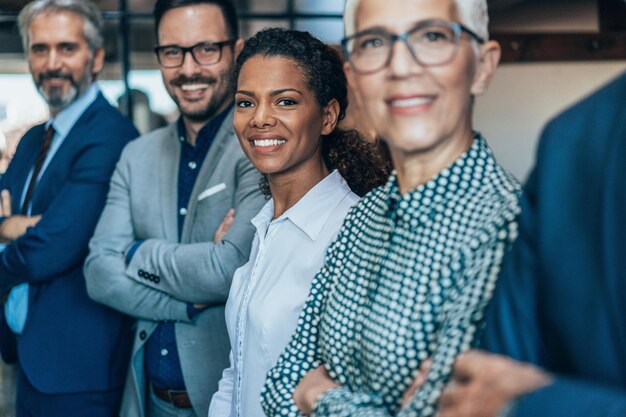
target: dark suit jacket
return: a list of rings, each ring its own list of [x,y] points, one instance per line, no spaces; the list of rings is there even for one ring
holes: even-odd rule
[[[42,176],[31,201],[33,215],[44,215],[39,223],[9,245],[0,255],[0,291],[5,292],[15,285],[25,282],[29,283],[29,310],[23,333],[17,346],[20,366],[34,387],[45,393],[74,393],[118,389],[123,386],[129,357],[132,337],[130,318],[89,299],[87,293],[82,268],[88,249],[88,244],[104,205],[111,174],[125,144],[138,135],[134,126],[106,101],[101,93],[74,125]],[[26,184],[26,178],[37,157],[44,129],[42,124],[28,131],[20,142],[14,157],[0,183],[1,189],[8,189],[12,195],[13,213],[19,213],[19,199]],[[3,344],[9,343],[9,338],[3,338]]]
[[[611,83],[565,112],[547,125],[540,142],[536,166],[530,177],[523,197],[519,239],[505,264],[487,321],[486,348],[538,365],[557,375],[554,384],[522,398],[514,416],[587,417],[599,416],[608,417],[626,416],[626,72]]]

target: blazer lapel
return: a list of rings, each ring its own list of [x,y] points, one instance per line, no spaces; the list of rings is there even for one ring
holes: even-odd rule
[[[172,123],[169,127],[167,134],[163,139],[161,147],[161,152],[159,164],[159,176],[161,209],[163,230],[164,235],[168,241],[178,242],[178,217],[177,208],[178,172],[181,148],[177,134],[176,127],[176,123]]]
[[[28,149],[19,150],[23,155],[17,155],[11,162],[11,174],[11,179],[8,183],[9,189],[12,197],[11,202],[13,213],[21,213],[21,198],[24,193],[27,186],[26,180],[30,171],[34,167],[40,148],[44,132],[44,124],[33,127],[28,134],[30,137],[24,137],[21,141],[28,145]]]
[[[216,135],[205,159],[202,165],[193,189],[188,206],[188,214],[184,224],[181,239],[182,242],[188,242],[191,234],[191,230],[193,226],[197,205],[198,195],[210,185],[214,185],[209,183],[216,168],[217,162],[223,155],[223,150],[228,140],[233,140],[234,135],[233,128],[233,109],[225,118]]]
[[[88,120],[93,117],[97,117],[97,115],[100,111],[101,107],[105,106],[109,106],[108,102],[100,92],[95,100],[87,108],[72,127],[61,145],[48,165],[41,178],[39,183],[36,188],[32,200],[32,206],[35,207],[38,189],[47,189],[49,181],[55,181],[59,180],[50,176],[50,172],[55,171],[51,168],[59,164],[67,164],[64,155],[67,155],[67,149],[73,147],[75,142],[81,141],[85,137],[89,135],[87,128]]]

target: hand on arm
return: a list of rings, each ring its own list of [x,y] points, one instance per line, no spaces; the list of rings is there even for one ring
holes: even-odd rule
[[[0,217],[5,217],[5,219],[0,225],[0,242],[9,243],[24,235],[29,227],[33,227],[38,223],[41,218],[41,215],[34,216],[16,215],[12,215],[11,200],[11,196],[8,190],[2,190],[0,197]]]
[[[219,244],[230,229],[233,223],[234,219],[235,210],[231,208],[227,213],[217,230],[214,236],[214,240],[212,241],[216,244]],[[191,305],[192,307],[192,313],[190,313],[190,318],[193,318],[195,315],[209,306],[208,304],[202,304],[196,303]]]
[[[324,365],[321,365],[316,368],[305,375],[300,381],[296,387],[293,396],[296,405],[304,415],[310,415],[318,398],[328,390],[339,387],[339,384],[333,381]]]
[[[232,207],[227,213],[215,233],[213,241],[216,245],[217,244],[221,243],[224,237],[233,225],[235,211]]]
[[[470,351],[459,356],[455,362],[452,380],[445,389],[440,397],[437,417],[496,417],[509,402],[520,396],[548,385],[552,382],[552,377],[535,366],[518,362],[506,357],[478,351]]]

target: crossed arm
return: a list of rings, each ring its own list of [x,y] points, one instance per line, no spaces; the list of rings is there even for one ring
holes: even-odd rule
[[[5,189],[0,194],[0,217],[4,218],[4,221],[0,225],[0,242],[5,243],[10,243],[23,235],[29,227],[34,227],[39,221],[41,219],[41,215],[32,216],[20,215],[12,215],[12,199],[9,191]]]
[[[230,279],[235,268],[245,261],[247,243],[247,233],[237,233],[248,227],[243,220],[238,222],[232,213],[228,213],[214,237],[218,242],[202,242],[190,244],[173,243],[158,239],[146,239],[136,251],[127,265],[126,252],[136,241],[130,195],[130,164],[123,155],[113,175],[106,206],[90,244],[90,253],[85,264],[85,272],[88,293],[95,300],[134,317],[159,321],[189,321],[188,308],[190,304],[205,305],[223,302],[227,297]],[[250,202],[258,197],[258,175],[247,163],[237,167],[240,178],[235,206],[240,218],[246,218],[246,206],[252,206],[251,211],[258,206]],[[137,272],[141,269],[159,276],[159,283],[139,279]],[[236,238],[229,238],[234,231]]]

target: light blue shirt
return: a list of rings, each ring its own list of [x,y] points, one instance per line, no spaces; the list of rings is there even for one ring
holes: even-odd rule
[[[235,272],[226,306],[226,320],[231,346],[231,366],[225,370],[219,383],[219,391],[213,396],[208,417],[259,417],[265,415],[260,404],[260,396],[267,372],[274,364],[287,345],[297,325],[298,318],[310,289],[311,280],[323,265],[327,248],[335,238],[348,212],[360,199],[352,192],[339,172],[335,170],[311,189],[294,205],[273,221],[274,203],[271,199],[252,221],[257,231],[252,246],[250,260]]]
[[[96,83],[93,83],[84,94],[63,110],[54,118],[47,121],[45,126],[46,130],[51,124],[55,132],[48,152],[37,179],[39,181],[47,168],[52,159],[77,121],[98,96],[100,90]],[[4,307],[5,317],[9,328],[16,334],[21,334],[27,317],[28,309],[28,294],[29,288],[27,283],[23,283],[13,288],[8,297]],[[22,205],[33,173],[34,166],[27,176],[20,200],[20,206]],[[30,215],[31,211],[31,202],[27,208],[27,214]],[[6,246],[4,244],[0,249],[0,251],[4,250]]]

